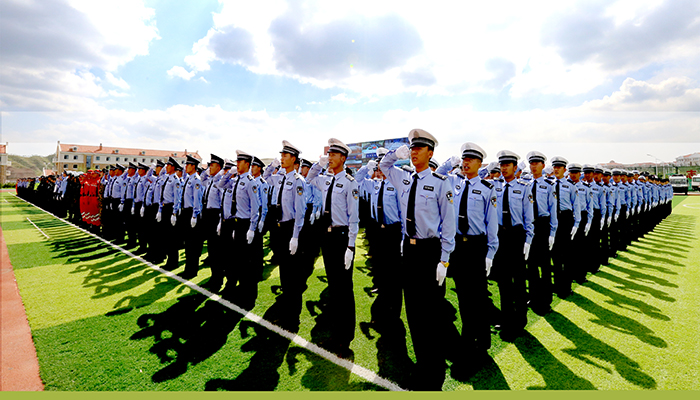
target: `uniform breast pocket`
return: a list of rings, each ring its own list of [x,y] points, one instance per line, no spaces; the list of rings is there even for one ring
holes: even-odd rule
[[[424,204],[427,205],[431,204],[431,202],[435,202],[436,196],[435,194],[431,192],[426,192],[428,193],[421,193],[419,197]]]
[[[482,196],[474,194],[470,194],[468,197],[469,205],[473,205],[478,208],[483,206],[484,200]]]

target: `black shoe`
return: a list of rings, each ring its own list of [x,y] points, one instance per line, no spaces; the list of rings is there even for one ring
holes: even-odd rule
[[[508,342],[512,342],[523,333],[523,329],[506,329],[501,331],[500,336],[503,341]]]
[[[539,316],[543,316],[547,314],[552,311],[551,307],[547,306],[546,307],[540,306],[541,307],[537,307],[533,308],[533,312],[537,315]]]
[[[193,271],[195,270],[190,271],[186,270],[178,276],[182,277],[180,278],[186,279],[190,279],[194,278],[198,275],[198,271]]]
[[[569,291],[560,293],[557,293],[557,296],[561,299],[565,299],[573,293],[570,289]]]
[[[172,271],[178,268],[179,266],[178,264],[174,264],[166,263],[165,265],[161,267],[163,269],[168,271]]]

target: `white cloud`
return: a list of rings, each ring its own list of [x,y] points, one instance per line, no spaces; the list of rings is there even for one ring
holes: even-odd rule
[[[117,87],[124,90],[128,90],[130,87],[126,81],[125,81],[121,78],[117,78],[110,72],[106,72],[105,76],[108,82]]]
[[[345,103],[351,105],[356,104],[359,100],[349,97],[346,93],[342,93],[331,97],[332,102],[333,101],[337,101]]]
[[[197,73],[193,71],[189,72],[187,70],[180,66],[175,66],[173,67],[167,71],[167,75],[172,78],[172,77],[176,77],[184,79],[189,81],[196,74]]]
[[[115,90],[109,90],[108,93],[110,96],[117,97],[128,97],[129,95],[128,93],[120,92],[119,92]]]
[[[619,90],[610,95],[598,100],[590,101],[585,104],[593,110],[614,111],[700,111],[700,87],[697,83],[686,77],[676,77],[664,80],[658,84],[628,78],[624,81]]]

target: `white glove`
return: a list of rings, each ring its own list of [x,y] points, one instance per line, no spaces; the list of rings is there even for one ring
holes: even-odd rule
[[[123,203],[120,203],[118,207],[119,212],[122,212],[124,207]]]
[[[638,205],[637,208],[637,213],[638,215],[641,211],[641,205]]]
[[[437,266],[436,273],[436,279],[440,287],[441,286],[442,286],[446,277],[447,269],[442,262],[439,262]]]
[[[221,219],[217,226],[216,231],[217,231],[217,235],[219,235],[220,236],[222,224]]]
[[[525,243],[524,245],[524,249],[523,251],[524,255],[524,259],[527,260],[528,260],[530,250],[530,246],[532,246],[528,243]]]
[[[408,159],[410,155],[410,150],[407,145],[404,144],[395,151],[395,153],[398,159]]]
[[[592,222],[588,222],[585,227],[584,234],[586,236],[587,236],[590,230]]]
[[[351,268],[353,264],[353,255],[354,257],[353,251],[349,248],[347,249],[346,250],[344,259],[345,263],[345,269],[347,270]]]
[[[171,221],[172,226],[176,226],[177,220],[177,216],[173,214],[171,217],[170,221]]]
[[[456,156],[452,156],[449,160],[451,164],[452,168],[454,168],[460,165],[461,161],[460,157],[455,155]]]
[[[280,166],[280,160],[276,158],[272,161],[272,162],[270,166],[273,170],[274,169],[279,166]]]
[[[232,232],[232,239],[235,239],[235,228]]]
[[[289,245],[289,250],[291,255],[293,255],[296,253],[298,246],[298,238],[291,238]]]
[[[494,260],[490,258],[486,258],[485,262],[486,270],[486,275],[487,277],[490,275],[490,271],[492,267],[493,261]]]
[[[612,220],[612,215],[610,215],[607,219],[607,227],[610,227]]]
[[[143,217],[144,217],[145,211],[145,206],[142,206],[140,210],[140,216]]]
[[[195,228],[195,227],[197,223],[197,218],[193,216],[191,219],[191,227],[194,228]]]
[[[134,215],[135,213],[135,206],[132,205],[131,211],[131,215]]]
[[[549,249],[550,251],[554,248],[553,247],[555,240],[555,236],[549,236]]]
[[[323,168],[327,168],[329,161],[328,156],[320,156],[319,159],[318,164]]]
[[[316,212],[316,218],[317,220],[320,219],[321,215],[321,209],[319,208]]]
[[[614,219],[616,223],[618,220],[619,214],[615,214],[615,215]]]
[[[626,218],[629,218],[630,214],[629,208],[626,212]]]
[[[313,225],[315,221],[315,213],[311,213],[310,216],[310,221],[309,221],[311,225]]]
[[[573,240],[575,236],[578,229],[577,225],[576,227],[575,225],[572,229],[571,234],[571,239]]]
[[[370,160],[367,164],[368,170],[373,171],[377,166],[377,162],[374,160]]]
[[[263,231],[264,224],[264,220],[261,219],[258,224],[258,231],[261,232]]]
[[[161,222],[162,216],[161,212],[159,210],[156,215],[156,220],[157,222]]]
[[[247,243],[250,244],[252,243],[255,235],[255,231],[253,230],[249,230],[247,233]]]

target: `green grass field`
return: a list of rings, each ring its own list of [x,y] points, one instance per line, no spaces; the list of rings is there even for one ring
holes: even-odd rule
[[[344,366],[267,329],[225,305],[127,255],[108,244],[16,198],[9,192],[0,193],[0,221],[37,350],[41,376],[47,390],[81,391],[218,390],[293,391],[314,390],[386,390],[386,384],[369,381]],[[700,197],[675,197],[673,213],[650,234],[636,242],[583,285],[574,287],[575,294],[564,300],[555,299],[554,311],[542,318],[530,312],[527,333],[510,344],[493,335],[492,362],[466,382],[453,379],[448,371],[443,390],[503,389],[700,389],[700,234]],[[403,388],[408,387],[408,371],[414,358],[410,338],[385,337],[367,326],[370,316],[372,276],[360,247],[355,265],[354,282],[358,323],[350,361]],[[304,298],[299,337],[315,343],[325,335],[323,310],[316,306],[326,294],[325,271],[319,258]],[[254,314],[264,318],[276,302],[275,287],[280,284],[277,267],[266,265]],[[448,278],[447,299],[457,307],[453,281]],[[209,269],[204,267],[192,282],[198,284],[209,278]],[[184,251],[181,251],[181,267],[173,272],[177,274],[184,268]],[[493,299],[498,304],[498,290],[492,285]],[[45,238],[28,220],[49,235]]]

